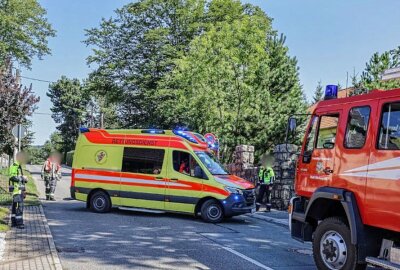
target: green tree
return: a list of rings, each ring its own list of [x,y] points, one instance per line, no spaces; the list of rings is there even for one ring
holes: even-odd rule
[[[100,88],[100,92],[117,86],[120,91],[115,102],[118,108],[122,125],[126,127],[143,127],[157,124],[159,118],[154,112],[158,101],[154,99],[154,92],[157,88],[159,82],[166,73],[170,72],[174,65],[174,61],[182,55],[193,37],[201,32],[201,24],[204,14],[205,0],[143,0],[127,5],[117,10],[115,18],[107,20],[103,19],[99,27],[88,30],[86,44],[94,46],[93,54],[87,59],[89,64],[95,63],[99,66],[92,77],[105,84],[107,88]]]
[[[158,114],[164,116],[166,125],[171,126],[181,123],[187,123],[192,128],[202,133],[211,131],[216,133],[226,147],[223,151],[224,160],[228,162],[233,150],[236,145],[243,143],[256,145],[258,156],[270,149],[275,143],[283,141],[283,136],[289,115],[303,110],[305,104],[303,94],[299,84],[296,60],[287,56],[287,49],[284,45],[284,38],[271,29],[271,20],[259,9],[248,5],[244,6],[236,1],[211,1],[210,11],[214,14],[224,14],[229,11],[237,15],[228,20],[217,22],[208,27],[207,32],[195,39],[191,44],[188,54],[176,62],[177,67],[164,81],[159,91],[157,100],[163,101],[158,109]],[[220,15],[216,18],[224,17]]]
[[[60,150],[65,154],[70,150],[74,149],[76,140],[79,133],[79,128],[85,121],[85,117],[87,113],[87,105],[90,100],[84,87],[78,79],[70,79],[63,76],[57,82],[50,84],[47,95],[53,103],[51,110],[54,121],[59,124],[57,128],[62,139],[62,146]]]
[[[25,66],[30,67],[32,59],[35,57],[41,58],[41,57],[50,53],[47,39],[50,37],[55,36],[55,32],[46,19],[46,10],[41,7],[37,0],[0,0],[0,66],[4,64],[7,59],[11,59]]]
[[[323,91],[323,87],[321,81],[319,81],[315,90],[313,98],[312,104],[314,104],[322,100],[323,98],[324,93]]]
[[[374,89],[381,89],[386,90],[396,88],[400,88],[400,81],[399,79],[383,81],[381,77],[384,71],[391,68],[400,67],[400,46],[395,49],[379,54],[378,52],[374,53],[370,59],[366,64],[365,70],[364,70],[361,75],[359,80],[357,76],[353,76],[352,81],[355,88],[353,95],[362,94]]]

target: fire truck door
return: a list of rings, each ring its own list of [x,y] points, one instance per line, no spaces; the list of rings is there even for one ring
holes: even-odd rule
[[[338,110],[333,112],[323,112],[319,114],[319,121],[316,140],[315,143],[315,148],[312,154],[310,165],[310,177],[309,175],[310,182],[314,182],[314,186],[318,187],[323,186],[331,185],[332,177],[335,173],[335,165],[334,167],[335,160],[336,142],[336,138],[338,130],[339,119],[340,113]]]

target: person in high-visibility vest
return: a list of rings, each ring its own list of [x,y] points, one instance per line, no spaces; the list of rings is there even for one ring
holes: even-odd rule
[[[46,200],[50,200],[55,201],[54,193],[55,193],[56,186],[57,182],[61,177],[61,168],[59,160],[59,156],[55,153],[52,153],[49,157],[44,163],[42,168],[42,172],[41,174],[42,178],[45,182],[45,186]]]
[[[260,183],[259,191],[257,199],[257,209],[259,209],[262,203],[265,194],[266,198],[266,208],[268,212],[271,208],[270,200],[271,188],[271,187],[275,177],[275,174],[272,168],[270,167],[265,168],[261,166],[260,168],[259,175],[259,185]]]
[[[27,177],[23,175],[23,171],[22,166],[25,162],[25,155],[20,151],[16,156],[14,163],[10,166],[9,171],[9,178],[10,192],[12,192],[12,204],[11,223],[12,227],[17,227],[22,229],[24,228],[23,215],[23,202],[25,195],[25,185],[27,181]]]

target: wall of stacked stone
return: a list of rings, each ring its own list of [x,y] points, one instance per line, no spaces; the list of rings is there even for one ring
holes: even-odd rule
[[[273,185],[272,193],[271,198],[272,207],[279,210],[287,210],[290,200],[290,198],[294,196],[294,181],[296,169],[296,164],[298,157],[298,148],[296,145],[288,144],[277,145],[274,149],[274,163],[273,167],[275,174],[275,181]]]
[[[296,168],[296,164],[298,156],[298,148],[296,145],[288,144],[282,144],[275,146],[273,154],[274,158],[273,169],[275,173],[275,182],[274,182],[271,194],[271,201],[273,209],[283,210],[287,209],[291,198],[294,194],[294,181]],[[254,147],[247,145],[241,145],[236,147],[233,158],[234,163],[226,165],[229,173],[243,178],[256,184],[258,180],[259,167],[254,166]]]
[[[238,176],[254,183],[256,183],[258,179],[258,167],[254,167],[254,146],[248,145],[241,145],[237,146],[233,155],[233,163],[227,165],[228,172],[232,174]]]

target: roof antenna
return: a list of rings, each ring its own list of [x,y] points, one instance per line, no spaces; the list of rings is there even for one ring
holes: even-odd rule
[[[345,87],[346,91],[345,89],[346,93],[346,97],[348,97],[348,79],[349,75],[348,74],[348,70],[346,73],[346,89]]]

